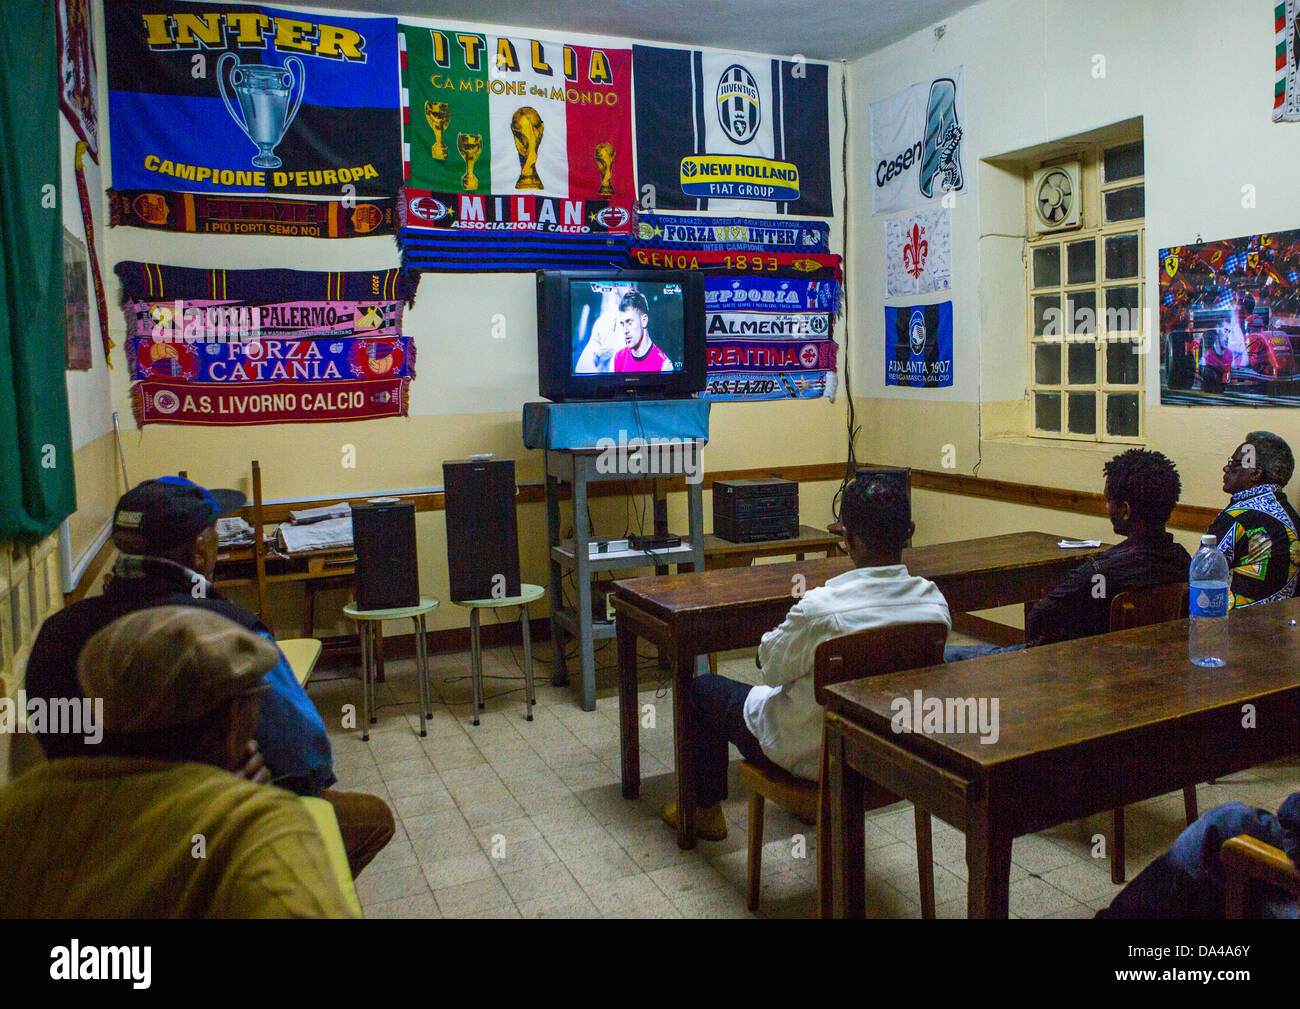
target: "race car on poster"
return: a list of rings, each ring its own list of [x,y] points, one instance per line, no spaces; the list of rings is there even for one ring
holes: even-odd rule
[[[1228,309],[1207,309],[1191,312],[1191,330],[1173,330],[1166,340],[1167,386],[1173,389],[1191,389],[1195,378],[1199,376],[1201,391],[1221,392],[1231,388],[1262,392],[1267,388],[1300,388],[1300,334],[1269,328],[1269,313],[1264,309],[1245,318],[1244,332],[1234,321],[1234,314]]]

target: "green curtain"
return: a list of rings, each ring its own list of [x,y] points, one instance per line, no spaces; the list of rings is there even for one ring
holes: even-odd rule
[[[0,538],[34,542],[53,531],[75,508],[75,483],[65,375],[64,313],[58,69],[54,4],[47,0],[6,0],[0,24]]]

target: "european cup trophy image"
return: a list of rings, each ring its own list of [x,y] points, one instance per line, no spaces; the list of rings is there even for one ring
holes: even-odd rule
[[[601,176],[601,183],[597,195],[606,196],[612,196],[616,194],[612,182],[612,173],[615,156],[615,148],[610,142],[599,142],[594,149],[594,157]]]
[[[280,167],[283,163],[272,151],[282,141],[300,106],[305,88],[305,75],[301,60],[294,56],[287,57],[284,68],[258,64],[241,64],[234,52],[224,52],[218,61],[217,76],[220,93],[226,108],[244,133],[258,148],[258,154],[252,158],[252,164],[258,168],[269,169]],[[241,119],[227,93],[225,67],[228,61],[235,62],[230,74],[231,86],[243,115]],[[298,86],[297,99],[289,102],[295,82]]]
[[[536,163],[545,125],[539,113],[531,107],[525,106],[516,110],[511,119],[511,127],[521,166],[520,174],[515,186],[518,189],[544,189],[543,183],[536,170]]]
[[[435,141],[431,149],[431,157],[436,160],[445,160],[448,154],[448,150],[443,140],[443,134],[449,124],[450,118],[450,111],[448,103],[426,101],[424,105],[424,111],[426,119],[434,133]]]
[[[472,191],[478,188],[479,181],[473,171],[474,164],[482,152],[482,134],[473,134],[459,133],[457,137],[457,147],[458,151],[466,163],[466,172],[461,178],[462,189],[466,191]]]

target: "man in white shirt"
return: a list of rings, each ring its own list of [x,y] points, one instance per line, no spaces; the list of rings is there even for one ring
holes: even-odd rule
[[[700,838],[722,840],[728,833],[719,802],[727,797],[728,743],[736,745],[744,759],[762,765],[775,765],[800,777],[815,780],[819,774],[823,710],[814,697],[813,662],[815,649],[822,641],[865,629],[901,623],[940,622],[950,626],[949,606],[931,581],[910,575],[901,561],[901,550],[914,531],[907,494],[892,483],[864,474],[845,487],[841,517],[845,530],[845,545],[856,567],[810,591],[792,607],[780,626],[764,635],[757,656],[762,683],[755,686],[712,674],[695,678],[687,703],[692,704],[692,759]],[[665,821],[676,827],[678,806],[673,802],[662,809]]]

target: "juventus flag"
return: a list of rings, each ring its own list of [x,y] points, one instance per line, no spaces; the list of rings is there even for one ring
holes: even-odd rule
[[[828,217],[833,215],[829,149],[828,66],[824,64],[733,54],[639,46],[633,46],[633,79],[636,108],[637,176],[644,205],[654,210],[690,210],[742,215],[775,214]]]

